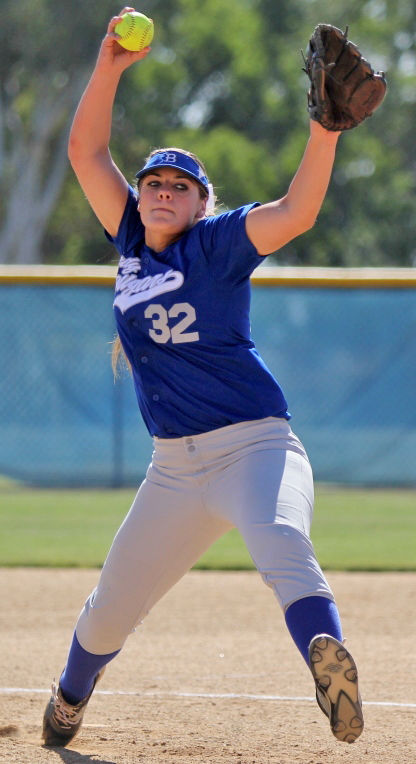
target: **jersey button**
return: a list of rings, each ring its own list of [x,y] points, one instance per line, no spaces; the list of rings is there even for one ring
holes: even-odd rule
[[[159,396],[158,394],[154,394],[152,397],[153,401],[159,401]]]
[[[193,445],[190,445],[188,448],[188,452],[194,452],[196,449],[197,448]]]
[[[144,355],[140,358],[141,363],[146,364],[148,361],[148,357]]]
[[[187,437],[186,439],[186,443],[188,444],[192,444],[193,443],[193,439],[191,437]]]

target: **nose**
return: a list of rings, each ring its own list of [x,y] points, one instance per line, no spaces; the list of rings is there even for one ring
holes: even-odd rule
[[[159,187],[158,192],[159,199],[172,199],[173,197],[170,187],[170,186],[165,183]]]

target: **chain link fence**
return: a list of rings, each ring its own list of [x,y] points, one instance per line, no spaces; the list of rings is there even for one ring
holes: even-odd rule
[[[368,273],[318,276],[299,269],[289,277],[285,269],[265,268],[253,278],[252,334],[258,350],[283,387],[292,417],[291,426],[306,446],[317,481],[365,485],[416,485],[416,275],[403,272],[386,278],[381,271],[369,278]],[[115,329],[112,310],[114,269],[109,273],[105,267],[68,269],[31,269],[29,274],[4,267],[0,273],[0,348],[2,363],[0,382],[0,477],[28,484],[46,486],[128,486],[140,483],[151,457],[152,442],[142,423],[128,371],[115,383],[110,363],[111,345]]]

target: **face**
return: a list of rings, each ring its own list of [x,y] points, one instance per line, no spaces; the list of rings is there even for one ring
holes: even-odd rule
[[[206,200],[201,198],[198,184],[179,170],[169,167],[163,167],[154,169],[141,180],[138,209],[143,223],[146,229],[146,240],[152,236],[172,241],[192,226],[205,215]]]

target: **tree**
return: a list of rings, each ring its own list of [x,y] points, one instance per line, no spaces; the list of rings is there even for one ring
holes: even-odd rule
[[[2,229],[0,235],[0,262],[31,263],[42,261],[41,247],[46,226],[56,206],[61,187],[68,170],[66,150],[70,118],[84,86],[93,58],[88,47],[94,38],[94,55],[96,50],[98,23],[103,28],[111,7],[111,2],[101,2],[99,10],[77,0],[64,4],[53,3],[49,0],[22,0],[18,3],[6,0],[2,9],[3,22],[0,33],[1,46],[3,53],[0,64],[2,86],[0,94],[0,179]],[[82,33],[78,21],[82,18]]]
[[[254,200],[263,202],[284,194],[301,158],[309,129],[306,105],[307,78],[303,71],[301,54],[315,25],[323,21],[350,28],[350,35],[377,69],[387,70],[388,90],[386,101],[370,120],[340,138],[331,185],[316,227],[281,250],[275,259],[282,264],[339,265],[411,265],[415,259],[416,218],[414,122],[416,105],[416,8],[407,0],[352,0],[347,6],[328,0],[283,0],[278,4],[268,0],[204,0],[203,11],[198,0],[149,0],[143,11],[155,19],[155,36],[150,57],[123,75],[114,110],[112,153],[129,181],[151,148],[174,144],[196,151],[205,162],[224,206],[231,207]],[[101,262],[116,257],[84,199],[66,160],[66,137],[77,100],[94,63],[100,39],[111,15],[120,10],[107,0],[91,4],[75,0],[58,6],[49,0],[4,0],[6,21],[0,33],[5,55],[0,62],[2,85],[0,105],[0,218],[4,227],[0,236],[0,261]],[[7,31],[11,25],[19,31],[10,40]],[[56,33],[50,46],[50,28]]]

